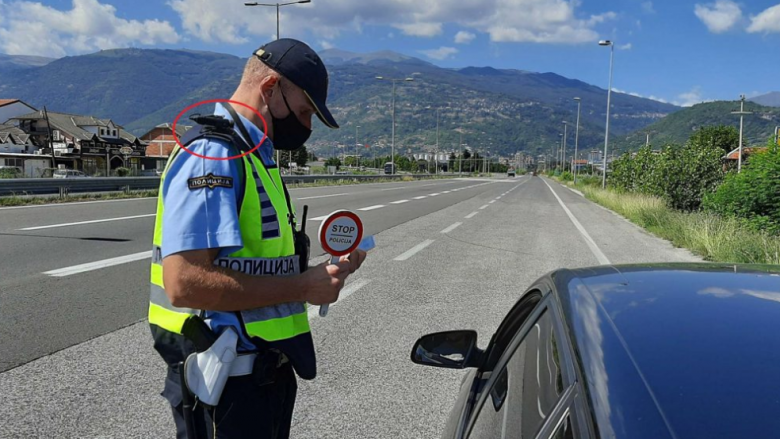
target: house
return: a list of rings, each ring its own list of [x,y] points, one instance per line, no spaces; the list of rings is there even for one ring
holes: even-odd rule
[[[42,149],[44,155],[51,155],[53,149],[56,166],[81,170],[90,175],[108,175],[110,171],[124,166],[139,171],[145,168],[145,145],[140,139],[125,131],[111,120],[65,113],[36,111],[12,118],[19,128],[31,136],[33,143]]]
[[[140,137],[143,142],[147,144],[146,153],[147,158],[155,160],[154,167],[159,170],[164,169],[167,159],[172,152],[176,145],[176,137],[180,138],[193,126],[185,125],[176,125],[176,136],[174,136],[172,124],[164,123],[157,126]]]
[[[18,99],[0,99],[0,123],[3,123],[17,116],[36,111],[35,108]]]
[[[723,165],[725,171],[728,167],[732,166],[736,167],[739,160],[739,147],[726,154],[723,158]],[[742,147],[742,160],[743,164],[748,159],[750,155],[765,151],[768,149],[765,147]]]
[[[584,159],[579,159],[573,161],[574,168],[579,171],[587,167],[589,164],[588,160]]]
[[[43,169],[51,165],[51,159],[44,156],[40,155],[40,149],[32,143],[30,136],[22,130],[10,124],[0,124],[0,166],[12,166],[20,169],[26,177],[40,177]]]

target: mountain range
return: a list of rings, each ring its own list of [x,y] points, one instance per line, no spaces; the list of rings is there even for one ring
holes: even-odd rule
[[[758,96],[753,97],[748,100],[764,106],[775,107],[780,107],[780,92],[771,92],[766,94]]]
[[[436,109],[439,109],[439,144],[441,150],[456,150],[460,143],[482,151],[505,155],[520,151],[535,154],[547,152],[559,142],[564,120],[568,122],[568,143],[573,144],[577,107],[574,97],[581,97],[582,106],[579,142],[582,149],[602,144],[606,104],[606,89],[555,74],[486,67],[446,69],[416,58],[389,51],[361,54],[331,49],[320,52],[331,76],[329,105],[343,129],[329,130],[321,126],[316,128],[309,145],[326,155],[334,151],[337,144],[355,146],[355,127],[359,126],[358,142],[373,146],[369,153],[388,152],[391,140],[391,84],[375,77],[414,78],[413,82],[399,82],[396,87],[396,147],[400,153],[432,148],[436,140]],[[198,101],[229,97],[239,81],[246,59],[219,53],[186,50],[116,49],[52,60],[45,58],[0,56],[0,98],[18,98],[36,107],[46,105],[49,110],[110,118],[138,136],[156,125],[171,121],[184,108]],[[669,104],[621,93],[613,93],[611,130],[614,136],[625,136],[658,121],[681,108]]]

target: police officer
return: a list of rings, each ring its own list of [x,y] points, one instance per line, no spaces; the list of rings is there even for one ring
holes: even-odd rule
[[[328,74],[320,58],[308,45],[294,39],[280,39],[258,49],[248,60],[240,84],[231,99],[249,106],[218,104],[211,120],[221,122],[196,126],[181,140],[190,151],[210,158],[205,159],[175,148],[162,175],[154,234],[149,319],[156,349],[169,366],[162,395],[171,403],[179,439],[193,434],[199,438],[288,438],[297,387],[295,375],[310,380],[316,375],[315,355],[307,316],[306,303],[317,305],[335,302],[348,275],[359,269],[367,254],[359,250],[343,258],[336,264],[324,264],[306,269],[309,253],[296,229],[296,214],[273,157],[273,149],[290,151],[301,147],[311,134],[312,116],[316,115],[329,128],[339,128],[326,105]],[[192,410],[186,400],[192,396],[182,386],[181,365],[191,354],[202,351],[227,327],[238,333],[238,360],[244,360],[244,371],[232,371],[215,407],[195,402]],[[221,160],[249,150],[263,139],[263,122],[252,109],[257,110],[267,122],[267,137],[256,151],[240,159]]]

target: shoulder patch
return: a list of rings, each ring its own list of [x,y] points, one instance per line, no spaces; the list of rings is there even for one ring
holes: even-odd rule
[[[203,188],[208,188],[213,190],[216,187],[233,188],[233,178],[226,176],[216,176],[212,173],[206,174],[208,175],[188,179],[188,189],[193,190]]]

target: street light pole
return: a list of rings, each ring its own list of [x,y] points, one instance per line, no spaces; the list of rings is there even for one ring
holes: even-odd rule
[[[439,140],[439,108],[437,108],[436,111],[436,144],[434,157],[435,169],[435,174],[438,175],[438,162]]]
[[[394,149],[395,127],[395,85],[397,81],[413,82],[414,78],[409,77],[405,78],[386,78],[381,76],[377,76],[376,79],[379,80],[387,80],[392,82],[392,114],[391,143],[391,154],[392,174],[395,174],[395,158]]]
[[[581,98],[575,97],[574,99],[577,103],[578,107],[577,116],[576,128],[575,141],[575,150],[573,166],[574,166],[574,184],[578,183],[577,182],[577,174],[578,168],[576,163],[578,155],[578,138],[580,122],[581,106]]]
[[[603,162],[603,169],[602,188],[606,188],[607,161],[607,157],[609,134],[610,113],[611,99],[611,94],[613,75],[614,42],[607,40],[603,40],[599,42],[599,46],[609,46],[611,51],[610,54],[610,71],[609,78],[608,95],[606,119],[605,144]]]
[[[744,111],[744,105],[746,97],[745,95],[740,95],[741,103],[740,111],[733,111],[732,114],[739,115],[740,117],[739,147],[738,168],[738,173],[742,172],[741,171],[742,162],[743,140],[743,119],[745,115],[749,115],[754,113]]]
[[[563,172],[566,172],[565,166],[566,162],[566,155],[567,135],[567,122],[563,121],[564,128],[563,145],[562,158],[563,168]]]
[[[296,4],[301,4],[310,3],[312,0],[301,0],[297,1],[283,3],[269,3],[247,2],[244,3],[245,6],[257,6],[276,7],[276,40],[280,39],[280,6],[286,6]],[[276,155],[276,159],[277,165],[279,165],[280,159],[280,153],[277,149]]]
[[[360,167],[359,166],[359,148],[358,133],[358,129],[362,126],[356,126],[355,144],[356,152],[356,166]]]

